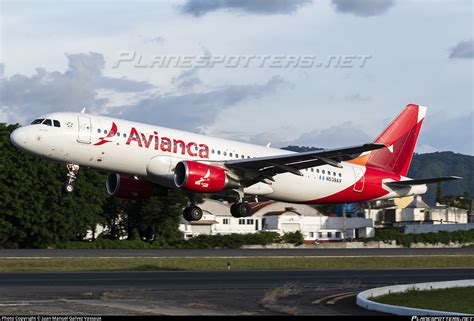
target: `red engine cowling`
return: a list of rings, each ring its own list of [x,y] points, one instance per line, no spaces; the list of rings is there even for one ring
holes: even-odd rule
[[[222,168],[193,161],[181,161],[176,166],[174,172],[174,182],[177,187],[196,192],[203,193],[213,193],[220,192],[225,189],[237,188],[240,186],[239,182],[227,175],[226,171]]]
[[[114,174],[110,173],[107,178],[106,186],[108,194],[119,198],[132,199],[144,199],[149,198],[158,194],[158,190],[156,185],[149,181],[141,179],[137,179],[130,177],[118,174]]]

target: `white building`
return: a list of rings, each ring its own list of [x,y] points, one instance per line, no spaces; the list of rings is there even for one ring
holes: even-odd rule
[[[424,202],[420,196],[398,199],[394,199],[393,206],[389,206],[384,208],[366,209],[365,212],[366,217],[373,219],[376,225],[385,225],[402,226],[408,224],[466,224],[468,221],[468,210],[438,204],[432,208]]]
[[[261,231],[273,231],[283,234],[288,232],[301,231],[306,242],[311,243],[317,241],[329,241],[342,240],[344,233],[344,223],[341,217],[329,217],[323,214],[315,207],[308,205],[269,201],[269,202],[252,203],[252,215],[245,218],[233,218],[230,213],[230,204],[205,198],[203,203],[199,205],[203,211],[203,217],[200,221],[190,222],[182,219],[180,227],[186,238],[201,234],[227,234],[236,233],[243,234]],[[374,233],[372,220],[363,218],[346,218],[346,224],[347,238],[364,237],[372,237]]]

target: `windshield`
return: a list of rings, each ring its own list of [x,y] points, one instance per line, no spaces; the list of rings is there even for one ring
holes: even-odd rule
[[[41,124],[42,123],[44,119],[38,119],[34,120],[31,124]]]

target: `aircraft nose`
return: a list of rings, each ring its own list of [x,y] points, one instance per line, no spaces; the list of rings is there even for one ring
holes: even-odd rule
[[[28,142],[28,136],[29,128],[23,127],[21,127],[16,129],[11,133],[10,138],[11,142],[17,147],[22,148],[26,147],[25,146]]]

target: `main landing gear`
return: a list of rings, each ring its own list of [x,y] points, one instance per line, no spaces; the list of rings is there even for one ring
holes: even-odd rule
[[[243,200],[244,194],[242,189],[238,189],[240,190],[236,190],[238,194],[238,201],[231,206],[231,215],[236,218],[251,216],[251,209],[250,205],[246,202],[243,202]]]
[[[197,221],[201,219],[203,214],[202,210],[200,207],[193,205],[189,205],[191,206],[186,207],[183,212],[183,217],[188,221]]]
[[[231,207],[231,215],[236,218],[251,216],[251,209],[250,205],[246,202],[235,202]]]
[[[188,221],[197,221],[201,219],[203,215],[202,209],[199,207],[195,205],[194,196],[192,193],[190,196],[190,206],[186,207],[183,211],[183,217]]]
[[[73,183],[77,177],[77,173],[78,173],[80,168],[79,165],[75,164],[68,164],[66,165],[68,172],[67,177],[67,181],[65,187],[66,192],[70,193],[73,192],[74,188]]]

